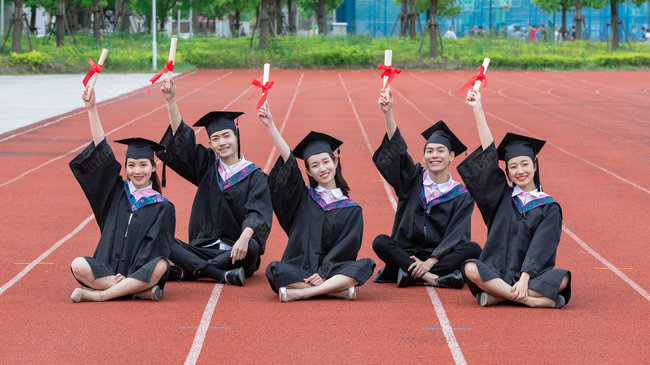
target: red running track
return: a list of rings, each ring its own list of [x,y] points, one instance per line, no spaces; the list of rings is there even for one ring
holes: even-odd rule
[[[650,203],[650,71],[566,73],[489,71],[489,88],[483,90],[484,109],[496,141],[508,131],[530,134],[549,141],[540,156],[543,188],[563,205],[564,225],[557,266],[573,271],[573,299],[564,310],[531,309],[509,304],[480,309],[467,290],[401,288],[369,282],[359,289],[357,302],[326,299],[280,304],[267,283],[262,270],[271,260],[280,259],[287,238],[275,221],[261,268],[241,289],[205,282],[169,283],[162,302],[130,301],[72,304],[68,296],[76,286],[67,266],[75,256],[92,254],[100,234],[85,200],[66,163],[91,140],[86,113],[73,113],[37,123],[44,126],[13,137],[14,132],[0,136],[0,232],[2,252],[0,259],[0,311],[3,325],[0,358],[9,363],[162,363],[288,362],[297,363],[645,363],[648,358],[649,280],[647,247],[649,227],[646,208]],[[312,128],[343,138],[342,159],[344,174],[352,189],[351,196],[364,208],[365,230],[361,257],[371,257],[381,264],[370,248],[375,235],[390,232],[393,216],[392,197],[369,158],[385,133],[383,118],[378,108],[379,72],[364,71],[272,71],[275,85],[268,96],[274,118],[291,147]],[[420,159],[421,131],[439,119],[445,120],[472,151],[479,143],[471,110],[455,92],[473,73],[465,72],[405,71],[394,79],[395,116],[416,161]],[[267,169],[278,155],[254,111],[256,100],[248,100],[250,78],[259,77],[259,71],[206,70],[177,77],[177,98],[184,120],[193,122],[208,110],[229,109],[247,112],[241,119],[242,149],[247,159]],[[134,135],[158,140],[169,122],[163,101],[155,87],[148,96],[143,89],[98,107],[109,141]],[[194,187],[171,172],[165,194],[176,205],[178,237],[185,240]],[[475,208],[472,238],[483,245],[486,230]],[[119,156],[125,152],[122,146],[111,144]],[[206,141],[205,131],[199,131],[199,141]]]

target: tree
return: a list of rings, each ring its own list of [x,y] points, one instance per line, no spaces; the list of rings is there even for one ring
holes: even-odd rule
[[[289,34],[294,34],[294,36],[297,32],[296,25],[296,19],[297,11],[296,7],[297,3],[298,0],[287,0],[288,14],[288,30]]]
[[[252,10],[255,8],[257,1],[253,0],[219,0],[217,3],[217,7],[221,7],[225,9],[228,15],[230,32],[232,37],[239,37],[241,26],[241,16],[243,12],[247,12]]]
[[[261,0],[261,10],[260,10],[256,26],[259,31],[260,35],[259,42],[259,49],[261,50],[265,48],[269,27],[269,22],[270,22],[268,13],[268,9],[272,4],[273,0]]]
[[[12,19],[13,28],[12,39],[12,52],[21,53],[21,43],[23,27],[23,12],[24,0],[14,0],[14,13]]]
[[[437,19],[438,16],[443,17],[453,17],[461,13],[462,7],[454,0],[416,0],[416,8],[419,12],[428,11],[428,16],[427,27],[429,31],[430,39],[430,56],[435,58],[438,54],[437,46],[437,40],[436,36],[441,31]],[[424,43],[424,35],[422,40]]]
[[[535,5],[547,13],[552,13],[561,12],[562,18],[561,35],[566,39],[565,35],[567,34],[566,21],[566,14],[568,11],[572,11],[575,6],[575,2],[579,2],[580,0],[575,1],[573,0],[533,0],[533,4]]]
[[[343,3],[343,0],[301,0],[300,4],[301,8],[303,8],[307,11],[311,11],[315,12],[318,26],[319,30],[319,34],[325,35],[327,32],[327,16],[328,12],[337,8]]]

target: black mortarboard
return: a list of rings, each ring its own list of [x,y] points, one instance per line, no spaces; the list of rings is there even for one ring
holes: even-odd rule
[[[534,138],[516,134],[508,132],[499,145],[497,149],[499,159],[507,162],[509,160],[514,157],[521,156],[529,156],[534,162],[537,155],[542,148],[546,141]]]
[[[433,143],[437,143],[441,144],[445,146],[457,156],[463,152],[467,150],[466,146],[461,142],[442,120],[441,120],[435,124],[424,131],[420,134],[427,140],[426,144]]]
[[[295,157],[306,161],[312,155],[325,152],[332,154],[334,150],[338,149],[343,142],[329,135],[322,133],[311,131],[308,135],[301,140],[297,146],[292,150]]]
[[[152,160],[154,159],[154,152],[164,150],[165,147],[153,141],[143,138],[137,137],[135,138],[129,138],[117,140],[115,142],[123,144],[128,145],[126,153],[126,158],[142,159],[144,158]]]
[[[221,111],[213,111],[208,113],[199,119],[193,126],[196,127],[205,127],[209,137],[215,132],[226,129],[230,129],[236,132],[237,128],[234,120],[244,113],[243,112]]]

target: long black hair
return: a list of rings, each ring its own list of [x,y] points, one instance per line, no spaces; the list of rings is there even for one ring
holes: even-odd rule
[[[342,175],[341,161],[339,156],[334,179],[337,188],[341,190],[343,194],[349,197],[349,193],[350,189],[347,183]],[[312,188],[318,187],[318,183],[308,174],[309,183]],[[309,166],[307,160],[303,161],[308,172],[309,170]],[[328,154],[333,161],[337,161],[334,155],[329,153]]]

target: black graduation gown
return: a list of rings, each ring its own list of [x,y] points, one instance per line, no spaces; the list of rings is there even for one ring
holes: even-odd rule
[[[251,164],[250,169],[242,180],[232,182],[223,188],[219,186],[219,179],[216,167],[218,161],[213,150],[196,143],[194,130],[182,121],[175,134],[168,128],[161,141],[162,145],[166,146],[166,150],[157,152],[157,156],[174,171],[187,180],[198,187],[192,207],[189,225],[189,244],[198,247],[208,245],[219,239],[230,246],[234,245],[244,228],[249,227],[254,230],[254,238],[260,246],[259,254],[263,254],[272,223],[272,208],[268,190],[267,176],[262,170]]]
[[[271,262],[265,270],[273,291],[277,292],[279,288],[300,281],[316,273],[325,280],[339,273],[353,278],[362,286],[373,273],[375,264],[371,258],[356,259],[362,243],[363,225],[362,209],[359,205],[349,199],[336,202],[327,205],[314,190],[306,186],[295,158],[292,153],[286,164],[280,156],[269,175],[269,183],[274,211],[283,230],[287,233],[289,240],[281,260]]]
[[[397,127],[393,137],[389,140],[385,134],[380,146],[373,155],[373,161],[381,174],[393,188],[398,198],[398,202],[394,221],[391,236],[407,253],[417,256],[434,257],[439,259],[448,254],[457,246],[469,242],[471,238],[471,217],[474,207],[474,202],[464,186],[458,185],[453,189],[427,204],[424,192],[423,173],[428,173],[419,163],[415,164],[408,153],[406,143]]]
[[[125,276],[149,283],[153,270],[161,258],[168,259],[175,230],[175,210],[173,204],[158,194],[156,200],[144,198],[137,202],[128,191],[128,186],[119,174],[121,168],[105,138],[96,148],[93,142],[71,161],[69,165],[85,194],[90,204],[101,232],[101,237],[92,259],[87,258],[95,278],[99,278],[119,273]],[[165,274],[158,285],[163,286]]]
[[[522,271],[530,274],[529,288],[539,292],[548,298],[555,299],[562,281],[569,271],[562,269],[554,269],[556,253],[562,229],[562,215],[560,205],[549,197],[535,200],[522,207],[518,197],[512,197],[512,187],[508,184],[504,172],[499,168],[497,152],[493,143],[484,151],[481,146],[465,159],[457,168],[470,193],[476,202],[488,229],[488,237],[479,260],[467,260],[476,262],[482,281],[500,278],[510,285],[514,285],[520,278]],[[562,293],[568,304],[571,292],[570,283]],[[469,282],[473,295],[480,293],[481,289]]]

